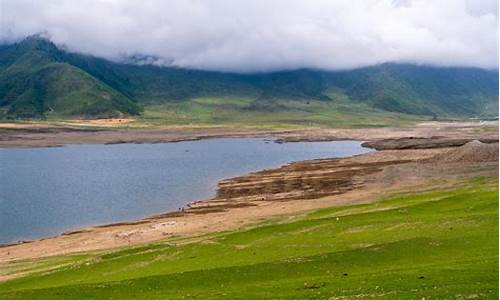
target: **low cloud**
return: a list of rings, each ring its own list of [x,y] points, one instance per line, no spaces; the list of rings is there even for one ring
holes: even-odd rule
[[[153,62],[184,67],[214,70],[245,72],[279,70],[300,68],[347,69],[387,62],[403,62],[450,66],[471,66],[489,68],[498,68],[498,0],[344,0],[245,0],[172,0],[168,1],[156,0],[0,0],[0,40],[5,42],[14,41],[35,33],[44,33],[57,44],[64,45],[71,50],[117,60],[134,55],[157,58]]]

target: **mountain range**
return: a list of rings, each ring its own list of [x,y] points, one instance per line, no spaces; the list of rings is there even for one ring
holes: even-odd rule
[[[98,118],[141,114],[143,107],[150,105],[187,101],[199,97],[245,97],[253,100],[248,109],[259,111],[273,109],[273,103],[280,101],[346,101],[356,104],[363,103],[378,110],[419,116],[464,118],[469,117],[487,117],[498,116],[498,70],[458,67],[438,67],[418,65],[388,63],[351,70],[335,71],[303,69],[264,73],[244,74],[208,71],[159,66],[134,62],[133,58],[123,62],[114,62],[106,59],[68,51],[39,36],[31,36],[17,43],[0,45],[0,118],[43,118],[51,114],[68,118]]]

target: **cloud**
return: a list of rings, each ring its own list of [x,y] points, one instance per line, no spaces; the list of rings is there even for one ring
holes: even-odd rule
[[[176,66],[214,70],[250,72],[300,68],[347,69],[387,62],[402,62],[452,66],[473,66],[487,68],[498,68],[498,0],[492,0],[303,0],[182,0],[43,0],[0,0],[0,40],[13,41],[35,33],[45,32],[56,44],[66,45],[70,50],[118,60],[129,55],[147,55]]]

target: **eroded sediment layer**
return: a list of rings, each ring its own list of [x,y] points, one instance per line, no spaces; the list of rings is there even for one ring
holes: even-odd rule
[[[431,137],[427,138],[421,137],[416,138],[412,137],[407,137],[403,138],[395,138],[364,142],[361,146],[372,148],[378,150],[401,149],[426,149],[439,148],[460,147],[474,140],[476,140],[480,142],[489,144],[498,143],[498,137],[478,137],[458,138],[436,137]]]

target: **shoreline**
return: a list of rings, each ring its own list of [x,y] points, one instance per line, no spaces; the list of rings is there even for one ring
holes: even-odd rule
[[[145,244],[158,241],[162,241],[176,243],[175,239],[249,227],[274,217],[302,214],[322,208],[374,202],[398,193],[422,191],[452,187],[466,178],[497,175],[499,162],[482,163],[478,165],[419,163],[446,152],[449,148],[440,149],[390,150],[369,153],[347,158],[297,162],[276,169],[266,170],[229,179],[220,182],[217,197],[197,202],[193,207],[184,211],[155,215],[139,220],[88,227],[47,238],[8,246],[0,247],[0,265],[21,260],[98,251],[110,251],[128,246]],[[284,190],[271,195],[259,193],[260,184],[274,177],[280,188],[292,184],[294,179],[289,176],[290,172],[301,173],[298,177],[309,177],[314,174],[317,185],[322,186],[321,180],[332,177],[332,172],[338,173],[338,179],[352,181],[350,186],[341,185],[335,186],[335,190],[318,190],[316,194],[303,193],[300,189],[302,183],[294,190]],[[244,188],[246,196],[240,196],[238,190],[243,182],[253,185],[254,191]],[[227,189],[237,192],[229,198],[219,194],[220,189]],[[278,181],[285,179],[289,181],[282,185]],[[417,169],[418,177],[413,176]]]
[[[430,179],[437,177],[451,184],[458,182],[457,175],[468,176],[482,173],[469,166],[456,165],[425,164],[419,163],[450,150],[448,143],[435,143],[440,140],[459,137],[466,140],[486,138],[493,139],[492,133],[481,134],[464,132],[464,127],[453,127],[459,130],[449,132],[448,137],[438,137],[433,134],[429,135],[417,145],[402,149],[396,145],[407,145],[408,140],[401,136],[401,130],[385,129],[385,136],[391,136],[389,145],[394,148],[344,158],[311,160],[294,162],[274,169],[259,171],[219,181],[217,188],[217,195],[213,198],[195,202],[183,211],[174,211],[156,214],[141,219],[84,227],[66,231],[58,235],[11,244],[0,245],[0,264],[7,263],[23,259],[61,255],[90,251],[97,251],[147,243],[179,236],[187,236],[233,229],[247,226],[271,217],[308,211],[326,207],[377,201],[378,197],[390,195],[391,193],[404,191],[411,187],[415,189],[429,188],[434,185],[427,183],[426,172]],[[334,136],[327,136],[320,132],[311,141],[325,140]],[[485,165],[489,175],[492,168],[498,170],[498,162]],[[295,136],[288,136],[288,143],[305,137],[303,133]],[[415,179],[412,174],[415,168],[419,169],[419,178]],[[356,129],[357,137],[368,134]],[[423,144],[430,143],[431,147],[418,148]],[[428,126],[424,132],[412,131],[421,134],[428,133]],[[394,180],[395,176],[401,176],[400,182]],[[385,139],[370,139],[375,143]],[[269,188],[269,192],[262,192],[262,188]],[[380,179],[381,173],[389,178]],[[431,126],[433,132],[441,130]],[[303,189],[304,185],[310,186],[309,190]],[[408,132],[405,128],[402,132],[408,136]],[[452,145],[455,149],[461,145]],[[446,183],[438,186],[445,187]]]
[[[70,228],[55,234],[40,237],[31,239],[22,239],[12,242],[4,243],[0,243],[0,248],[28,244],[49,239],[81,233],[88,232],[95,228],[108,228],[120,226],[143,224],[155,219],[170,217],[176,217],[185,213],[190,213],[189,209],[197,208],[201,204],[206,204],[210,201],[212,201],[216,198],[212,198],[190,201],[185,204],[177,210],[166,211],[154,213],[135,219],[128,219],[121,221],[83,225],[79,227]],[[317,158],[295,161],[291,161],[284,164],[248,172],[234,177],[222,178],[216,182],[219,183],[215,186],[213,192],[217,192],[217,187],[220,183],[230,179],[249,175],[269,170],[282,168],[290,165],[308,161],[314,161],[328,159],[334,159],[351,158],[363,154],[355,154],[347,157],[331,158]],[[49,147],[63,147],[79,145],[89,145],[87,144],[66,144],[68,145],[50,146]],[[279,143],[276,139],[258,138],[269,142]],[[373,151],[377,151],[375,148],[359,145],[363,148],[372,149]],[[194,140],[185,140],[188,141],[201,141],[206,139],[201,138]],[[221,139],[221,137],[208,137],[207,139]],[[329,142],[327,141],[302,141],[305,142]],[[185,142],[184,141],[164,142],[169,143]],[[222,137],[223,138],[242,138],[240,137]],[[25,148],[7,148],[10,149],[27,149]],[[46,148],[44,147],[31,147],[34,148]],[[345,141],[343,138],[338,141]],[[112,144],[101,144],[104,145],[114,145]],[[346,140],[349,141],[358,141],[356,140]],[[242,137],[246,139],[251,137]]]

